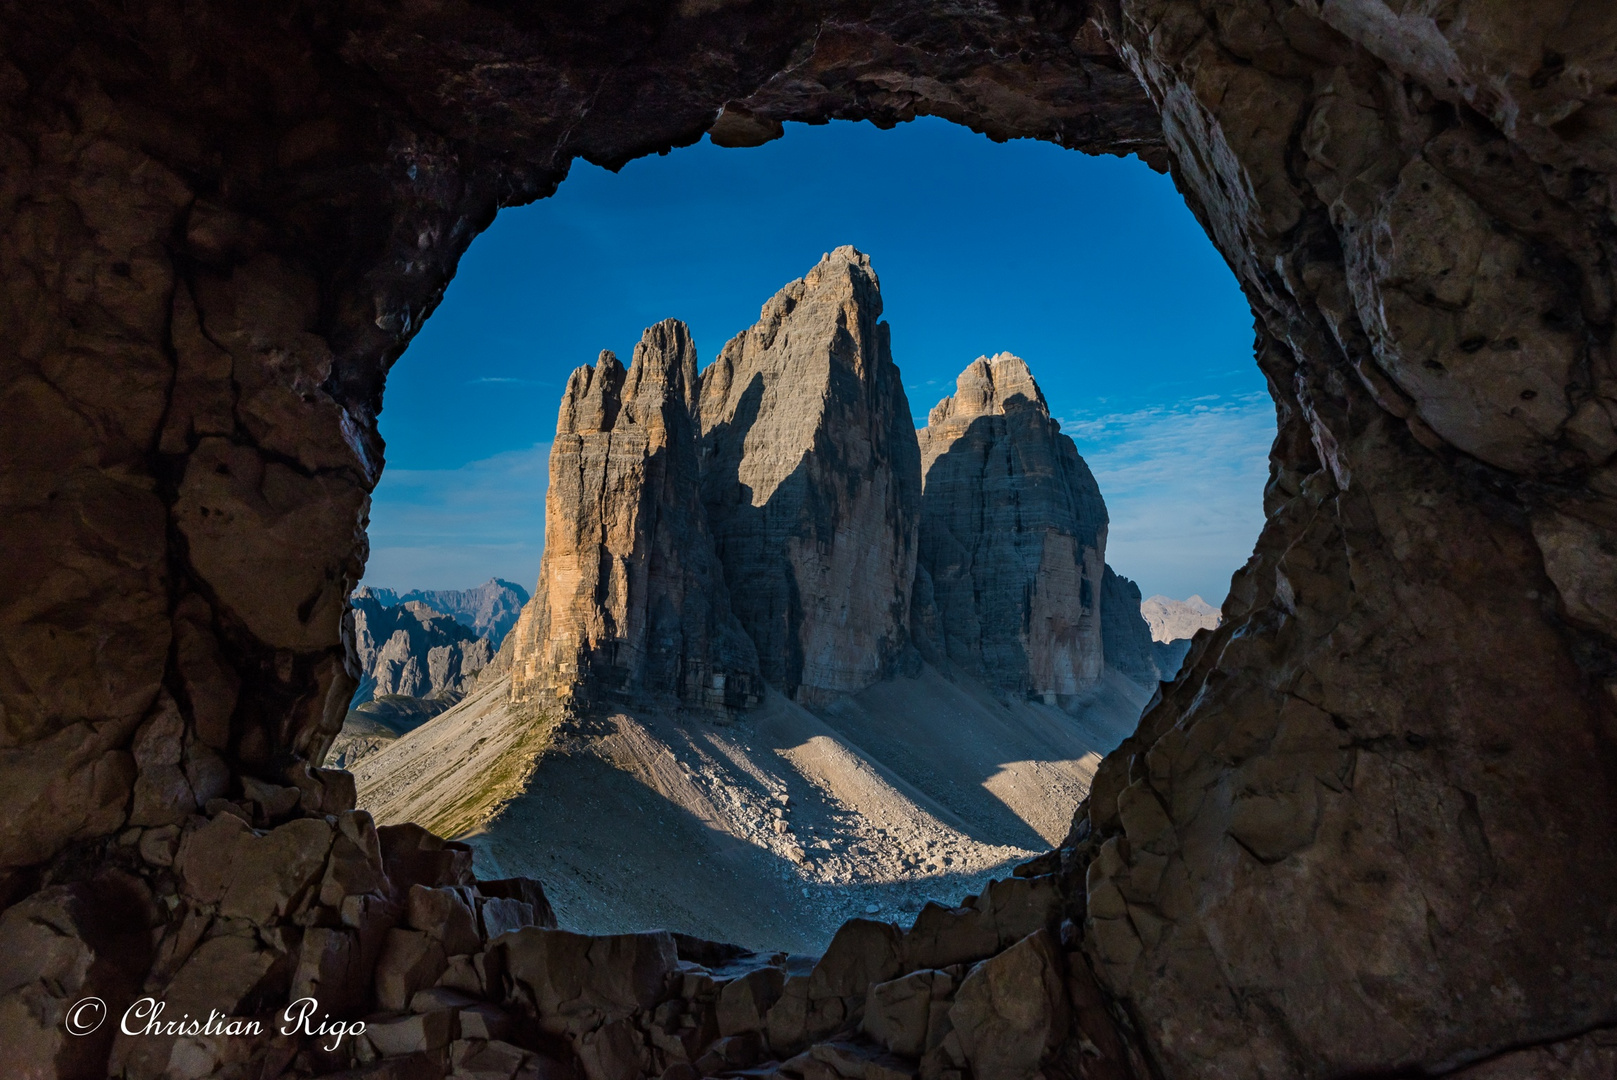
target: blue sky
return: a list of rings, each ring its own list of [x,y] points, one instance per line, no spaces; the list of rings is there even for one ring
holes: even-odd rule
[[[923,119],[883,133],[869,124],[790,125],[783,140],[743,151],[699,145],[632,162],[616,175],[578,161],[554,198],[504,212],[470,248],[442,304],[389,375],[381,426],[389,462],[373,499],[368,583],[403,588],[462,588],[498,575],[532,588],[542,552],[545,463],[567,374],[608,347],[627,360],[644,327],[669,316],[690,324],[704,366],[727,340],[754,322],[764,301],[840,243],[868,252],[880,279],[893,348],[918,425],[972,358],[1005,350],[1024,357],[1099,481],[1112,517],[1107,561],[1151,593],[1221,600],[1256,539],[1274,414],[1252,356],[1251,314],[1230,273],[1167,179],[1134,159],[1094,158],[1028,140],[1001,144],[939,120]]]

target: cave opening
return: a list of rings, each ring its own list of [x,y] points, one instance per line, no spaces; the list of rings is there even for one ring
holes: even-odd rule
[[[12,1071],[37,1076],[639,1076],[956,1077],[1607,1076],[1613,1071],[1617,789],[1617,377],[1612,374],[1615,8],[1595,3],[1171,0],[966,4],[632,0],[602,4],[449,2],[268,5],[131,1],[7,6],[0,15],[0,311],[0,481],[0,725],[0,1036]],[[1086,807],[1060,848],[959,908],[926,907],[911,928],[851,919],[813,963],[653,932],[592,938],[557,930],[533,881],[476,877],[469,847],[356,810],[352,773],[319,767],[353,694],[343,613],[364,566],[364,515],[383,460],[376,425],[383,381],[496,211],[547,197],[579,159],[615,166],[700,140],[759,141],[794,121],[900,122],[921,114],[1095,153],[1133,152],[1166,169],[1243,287],[1278,425],[1258,542],[1225,598],[1225,623],[1199,641],[1135,733],[1098,765]],[[301,997],[368,1025],[364,1039],[237,1039],[79,1029],[145,993],[182,1015],[273,1016]],[[685,355],[671,326],[656,353]]]
[[[601,934],[655,926],[756,947],[819,953],[847,917],[912,921],[924,902],[970,895],[1065,838],[1098,759],[1130,732],[1159,680],[1172,680],[1198,626],[1215,626],[1230,574],[1251,555],[1274,432],[1274,407],[1251,357],[1251,313],[1234,279],[1168,179],[1136,158],[1089,157],[1029,139],[1002,143],[925,116],[885,132],[869,124],[787,125],[783,138],[743,150],[703,143],[609,171],[579,162],[553,197],[502,213],[465,254],[443,301],[390,373],[380,425],[390,463],[371,499],[369,563],[353,616],[362,683],[327,762],[356,772],[361,804],[385,824],[412,819],[475,848],[480,876],[542,879],[563,926]],[[642,332],[670,317],[686,324],[703,385],[767,299],[845,243],[867,258],[873,295],[835,318],[884,323],[892,337],[853,362],[893,364],[902,429],[878,435],[921,443],[920,485],[881,528],[904,534],[927,595],[905,580],[904,648],[820,693],[770,654],[802,646],[762,625],[748,600],[783,570],[807,589],[804,567],[769,564],[766,548],[792,543],[800,522],[764,533],[725,519],[727,497],[706,468],[662,482],[700,484],[729,594],[760,661],[755,699],[715,711],[683,694],[626,693],[598,678],[601,700],[557,702],[552,684],[541,711],[518,710],[500,648],[527,603],[583,557],[614,559],[625,582],[598,581],[591,596],[533,600],[587,611],[591,654],[648,648],[645,609],[686,600],[654,567],[666,555],[633,534],[639,460],[582,491],[574,487],[611,445],[556,456],[554,409],[577,411],[568,375],[608,348],[628,366]],[[548,741],[537,768],[467,804],[460,794],[472,774],[508,769],[517,746],[468,763],[457,751],[518,714],[549,731],[569,708],[588,719]],[[780,330],[818,343],[764,366],[780,387],[781,409],[806,412],[836,393],[837,343],[806,321]],[[556,462],[573,478],[553,509],[567,557],[542,567],[547,469]],[[881,617],[856,609],[828,638],[834,651],[878,653]],[[752,452],[807,460],[827,454],[766,423],[745,434]],[[854,511],[816,533],[820,547],[881,546]],[[842,412],[820,420],[832,444],[870,418]],[[874,480],[843,463],[829,485],[842,498]],[[880,585],[840,578],[818,602],[851,606],[848,594]],[[722,436],[698,420],[704,446]],[[716,904],[715,889],[746,902]]]

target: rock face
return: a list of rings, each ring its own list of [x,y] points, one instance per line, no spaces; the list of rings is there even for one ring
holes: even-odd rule
[[[1101,610],[1103,649],[1106,664],[1142,684],[1151,685],[1160,680],[1171,678],[1178,670],[1178,661],[1164,664],[1164,657],[1153,640],[1151,628],[1141,614],[1140,590],[1134,581],[1117,574],[1109,565],[1105,567],[1101,591]]]
[[[638,702],[677,702],[721,711],[755,704],[761,693],[756,652],[733,616],[698,492],[695,349],[686,325],[670,319],[646,330],[627,372],[611,352],[603,352],[596,366],[574,370],[562,400],[550,460],[545,547],[538,589],[513,633],[512,694],[515,699],[585,702],[605,697]]]
[[[401,594],[392,589],[368,587],[370,595],[385,606],[392,606],[417,600],[438,612],[450,616],[480,636],[486,637],[497,651],[508,632],[514,627],[523,607],[531,597],[522,586],[502,579],[492,578],[476,588],[461,590],[411,590]]]
[[[208,1004],[232,1010],[216,976],[269,972],[258,1001],[285,1001],[287,970],[364,995],[386,919],[348,879],[366,860],[339,859],[330,905],[301,909],[277,882],[301,885],[320,836],[241,839],[257,931],[200,913],[224,898],[216,882],[180,893],[167,868],[181,820],[228,792],[257,809],[291,783],[314,834],[347,809],[338,779],[311,777],[354,691],[341,621],[364,564],[366,500],[383,463],[376,421],[386,372],[441,297],[461,253],[500,208],[549,194],[578,156],[608,166],[696,141],[711,126],[729,143],[765,140],[786,122],[943,116],[999,138],[1032,137],[1166,165],[1248,297],[1277,418],[1263,533],[1212,630],[1132,739],[1103,763],[1066,860],[1086,873],[1072,897],[1068,993],[1076,1016],[1126,1013],[1156,1076],[1231,1077],[1528,1073],[1552,1058],[1591,1077],[1608,1062],[1617,966],[1608,921],[1617,905],[1616,784],[1617,375],[1612,372],[1617,7],[1597,3],[1137,0],[1100,4],[545,5],[540,9],[312,3],[293,21],[259,4],[9,4],[0,15],[0,312],[0,518],[0,798],[0,955],[28,959],[24,977],[0,999],[9,1065],[26,1074],[107,1075],[113,1031],[72,1045],[59,1019],[87,985],[111,1002],[138,985],[209,987]],[[847,1007],[803,989],[781,997],[781,1032]],[[386,975],[390,994],[435,964],[431,946],[407,937]],[[287,1060],[281,1043],[231,1046],[241,1072],[273,1073]],[[1051,1001],[1044,979],[1002,990],[1031,1016]],[[297,1072],[340,1069],[308,1039]],[[635,1043],[616,1026],[594,1037],[592,1051]],[[454,854],[421,850],[411,865],[452,862]]]
[[[1040,696],[1051,702],[1082,692],[1099,680],[1103,663],[1102,592],[1107,515],[1098,486],[1070,438],[1062,434],[1026,364],[1019,357],[1003,354],[976,360],[958,376],[956,394],[931,409],[928,426],[918,434],[924,480],[917,579],[917,640],[925,653],[956,666],[1003,692]]]
[[[736,614],[755,644],[763,677],[790,696],[808,703],[868,686],[890,670],[908,647],[910,589],[915,566],[920,485],[918,449],[906,397],[890,352],[877,278],[866,255],[842,246],[764,305],[759,322],[727,344],[701,378],[701,491]]]
[[[1218,628],[1222,620],[1219,610],[1206,602],[1198,594],[1181,601],[1158,594],[1138,603],[1139,609],[1150,629],[1151,638],[1155,641],[1165,643],[1193,637],[1198,630]]]
[[[362,588],[351,599],[355,656],[363,673],[353,699],[356,705],[383,694],[423,698],[465,692],[479,671],[491,661],[494,651],[488,639],[418,600],[385,607],[370,589]]]

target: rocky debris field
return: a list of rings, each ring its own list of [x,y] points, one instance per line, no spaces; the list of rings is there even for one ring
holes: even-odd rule
[[[726,724],[702,714],[625,709],[551,726],[533,770],[460,835],[475,852],[479,874],[531,876],[544,881],[564,927],[603,934],[654,926],[768,950],[821,952],[844,920],[853,917],[908,918],[929,901],[982,890],[987,881],[1062,839],[1102,752],[1131,730],[1145,691],[1115,675],[1077,715],[1034,702],[1004,703],[968,678],[950,681],[928,667],[918,678],[891,680],[813,711],[772,692],[762,707]],[[494,682],[460,705],[356,766],[360,801],[383,821],[438,820],[505,765],[486,748],[508,745],[525,725]]]

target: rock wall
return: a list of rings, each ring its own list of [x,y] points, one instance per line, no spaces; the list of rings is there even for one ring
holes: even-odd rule
[[[737,616],[755,643],[763,676],[783,692],[805,703],[864,688],[885,675],[908,647],[909,599],[915,567],[920,478],[916,436],[881,314],[880,285],[866,255],[842,246],[764,305],[759,322],[727,344],[701,378],[702,495]]]
[[[1171,679],[1178,672],[1178,663],[1165,668],[1160,651],[1154,647],[1151,628],[1141,614],[1141,594],[1136,582],[1117,574],[1108,564],[1104,571],[1101,589],[1102,640],[1105,663],[1140,683],[1150,686],[1161,680]]]
[[[167,827],[219,800],[276,807],[289,785],[311,842],[352,804],[336,778],[310,778],[353,689],[340,623],[364,560],[366,500],[383,461],[375,421],[386,371],[436,304],[461,252],[498,209],[550,193],[575,156],[608,166],[695,141],[711,126],[729,143],[767,140],[788,120],[950,118],[998,138],[1035,137],[1166,166],[1254,305],[1257,355],[1278,407],[1265,530],[1225,612],[1136,737],[1105,762],[1063,862],[1087,878],[1072,924],[1097,979],[1068,992],[1069,1018],[1115,1013],[1157,1076],[1293,1077],[1412,1072],[1472,1077],[1609,1074],[1617,871],[1617,754],[1611,336],[1617,10],[1593,3],[1450,0],[1424,7],[1365,0],[1104,0],[1093,5],[552,5],[533,8],[308,3],[296,12],[202,0],[0,6],[0,408],[0,562],[0,793],[0,954],[15,958],[0,1007],[8,1054],[42,1075],[106,1074],[107,1041],[66,1039],[58,1022],[82,992],[174,988],[174,958],[241,955],[275,973],[257,1000],[284,1002],[291,952],[372,924],[362,899],[305,928],[274,898],[219,914],[222,897],[169,905]],[[332,1071],[311,1040],[217,1047],[260,1073]],[[1008,1011],[1038,1017],[1055,997],[1037,965],[989,983]],[[240,840],[245,881],[304,849],[271,833]],[[375,968],[337,949],[328,962],[363,985]],[[444,1072],[408,1048],[390,1069]]]
[[[1107,515],[1098,485],[1069,437],[1062,435],[1024,360],[1004,353],[976,360],[958,376],[956,393],[931,409],[928,426],[918,433],[923,479],[917,592],[923,652],[958,667],[1002,692],[1041,696],[1053,703],[1094,686],[1102,671],[1102,582]]]
[[[699,494],[696,351],[685,324],[670,319],[646,330],[626,371],[611,352],[603,352],[596,366],[574,370],[562,399],[550,459],[545,545],[538,587],[512,634],[512,697],[566,703],[612,698],[636,702],[670,701],[720,711],[756,704],[762,694],[756,652],[733,615]]]
[[[384,694],[426,698],[445,693],[456,694],[469,688],[479,671],[491,661],[495,652],[490,642],[448,615],[435,610],[418,600],[385,607],[368,589],[362,588],[351,598],[354,652],[362,674],[353,701],[357,704]]]
[[[1613,776],[1612,647],[1588,541],[1607,530],[1602,491],[1617,437],[1609,419],[1613,165],[1611,108],[1617,11],[1601,6],[1461,2],[1428,12],[1351,0],[1317,7],[1125,2],[1108,22],[1120,49],[1160,107],[1180,186],[1243,282],[1258,314],[1258,358],[1277,402],[1279,426],[1258,549],[1234,582],[1221,628],[1198,638],[1176,683],[1099,771],[1089,805],[1088,948],[1104,985],[1124,998],[1168,1075],[1328,1077],[1406,1068],[1431,1072],[1616,1023],[1617,952],[1609,948],[1617,859],[1608,824],[1617,805]]]

